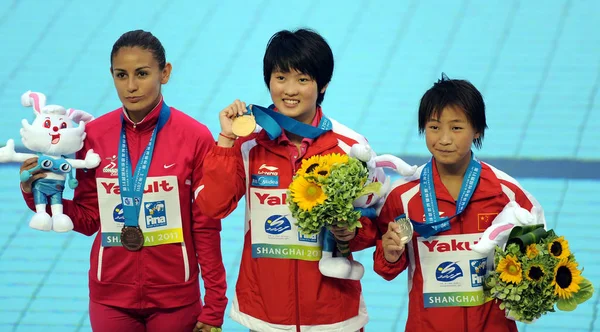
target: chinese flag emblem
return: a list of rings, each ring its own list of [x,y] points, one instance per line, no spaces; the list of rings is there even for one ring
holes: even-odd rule
[[[491,226],[492,221],[494,218],[498,213],[482,213],[478,214],[478,230],[480,231],[484,231],[489,227]]]

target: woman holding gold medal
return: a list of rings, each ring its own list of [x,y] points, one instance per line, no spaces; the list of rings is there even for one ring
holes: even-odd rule
[[[220,246],[220,220],[206,217],[192,201],[192,189],[200,182],[202,165],[205,155],[214,143],[211,133],[206,127],[180,111],[166,105],[160,87],[168,82],[172,66],[166,62],[164,49],[158,39],[149,32],[137,30],[125,33],[117,40],[112,49],[110,72],[123,107],[102,116],[89,123],[84,147],[78,153],[78,159],[91,148],[102,157],[102,162],[97,169],[77,172],[78,185],[72,201],[64,200],[64,213],[72,218],[75,231],[89,236],[97,232],[92,248],[89,275],[90,301],[89,311],[92,329],[96,332],[129,331],[133,332],[192,331],[215,332],[222,323],[227,300],[225,296],[226,284]],[[45,174],[39,172],[23,185],[23,194],[30,208],[34,208],[30,184]],[[206,292],[204,306],[200,300],[199,265],[201,269]],[[35,162],[31,160],[24,163],[22,169],[29,169]]]
[[[300,234],[286,202],[288,188],[296,171],[310,156],[334,153],[346,154],[354,143],[366,143],[365,138],[326,116],[320,106],[332,76],[334,63],[332,51],[326,41],[318,34],[309,30],[301,29],[293,32],[284,30],[277,33],[270,39],[264,57],[263,69],[264,79],[274,105],[268,108],[248,106],[238,99],[219,113],[221,128],[217,143],[207,155],[203,171],[205,175],[196,191],[196,201],[202,211],[214,218],[224,218],[236,209],[239,199],[246,197],[245,233],[241,263],[231,314],[233,319],[251,330],[264,332],[275,331],[358,331],[364,327],[368,319],[359,281],[326,277],[319,271],[319,261],[322,251],[322,238],[318,236],[309,237]],[[372,245],[375,234],[364,234],[363,230],[356,232],[341,228],[331,229],[337,239],[350,242],[350,250],[355,251]],[[363,216],[360,221],[366,225],[371,221]]]

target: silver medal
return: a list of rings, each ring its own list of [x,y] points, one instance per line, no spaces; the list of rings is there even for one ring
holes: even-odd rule
[[[394,221],[399,227],[398,233],[400,237],[401,242],[404,244],[408,243],[412,239],[414,231],[413,229],[413,225],[412,224],[408,218],[399,218]]]

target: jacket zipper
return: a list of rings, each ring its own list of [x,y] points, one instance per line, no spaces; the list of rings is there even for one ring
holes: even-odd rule
[[[298,281],[299,277],[298,260],[295,260],[294,268],[295,270],[295,291],[296,313],[296,332],[301,332],[300,325],[300,319],[299,296],[299,283]],[[270,145],[263,145],[265,148],[275,154],[287,159],[291,163],[292,169],[292,174],[295,174],[296,170],[296,162],[290,158],[289,153],[282,153],[282,152],[272,148]],[[313,153],[311,156],[316,154],[320,154],[325,151],[334,147],[337,144],[334,144],[330,146],[323,147],[317,152]],[[297,158],[298,160],[302,159],[307,156],[306,152],[305,154],[303,158]],[[256,143],[261,143],[260,141]]]
[[[144,305],[143,296],[143,268],[142,270],[143,262],[142,256],[143,254],[143,247],[137,254],[137,263],[139,274],[139,303],[139,309],[143,309]],[[134,135],[131,136],[136,138],[136,142],[137,147],[135,156],[136,164],[136,168],[140,158],[140,143],[141,141],[137,134],[136,125],[134,122],[133,129]],[[130,159],[134,159],[132,155],[130,151]],[[132,167],[132,170],[135,174],[135,168]],[[131,173],[130,176],[134,176]],[[139,216],[138,221],[139,223]]]
[[[299,295],[299,281],[298,260],[295,260],[295,266],[294,264],[295,272],[295,290],[296,312],[296,332],[300,332],[300,320]],[[292,174],[295,174],[296,170],[296,162],[295,160],[291,160],[288,154],[287,159],[291,162],[292,170]],[[298,153],[298,157],[300,153],[300,151],[299,150]]]
[[[296,332],[300,332],[300,317],[299,298],[298,300],[299,292],[299,285],[298,278],[299,280],[298,269],[298,260],[295,260],[295,284],[296,312]]]
[[[468,332],[468,315],[467,308],[465,307],[463,307],[463,311],[464,331],[467,332]],[[458,215],[460,216],[457,216],[457,222],[459,223],[460,227],[460,234],[464,234],[463,223],[462,216]]]

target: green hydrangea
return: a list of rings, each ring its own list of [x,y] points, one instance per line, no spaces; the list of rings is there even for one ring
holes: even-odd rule
[[[300,208],[292,199],[291,194],[288,194],[287,202],[293,217],[296,219],[300,232],[306,235],[311,236],[319,233],[323,227],[335,225],[342,227],[348,227],[350,231],[362,226],[359,220],[360,216],[360,211],[355,211],[354,207],[352,203],[359,197],[367,193],[373,187],[365,187],[368,177],[368,170],[361,162],[354,158],[349,158],[347,163],[337,164],[331,167],[330,172],[327,176],[318,176],[304,175],[307,179],[318,183],[322,188],[327,197],[324,203],[316,206],[310,211],[306,211]]]

